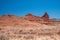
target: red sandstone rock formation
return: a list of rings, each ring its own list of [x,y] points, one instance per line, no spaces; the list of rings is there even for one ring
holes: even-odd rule
[[[33,15],[29,13],[25,16],[33,16]]]
[[[19,17],[12,15],[4,15],[0,17],[0,26],[2,24],[6,25],[4,24],[8,25],[13,24],[11,25],[15,24],[19,25],[21,23],[28,22],[28,21],[32,22],[36,22],[42,24],[48,24],[46,25],[51,24],[52,24],[52,22],[49,18],[48,14],[46,12],[42,17],[36,16],[35,16],[29,13],[30,14],[28,14],[24,17]]]
[[[27,20],[34,22],[38,22],[41,18],[42,17],[31,15],[33,14],[27,14],[24,18]]]
[[[45,12],[45,13],[42,17],[31,15],[33,14],[27,14],[24,18],[27,20],[34,22],[38,22],[39,23],[49,25],[47,24],[52,24],[54,22],[51,21],[47,12]]]
[[[41,17],[44,18],[49,19],[49,16],[47,12],[45,12],[45,14]]]
[[[52,24],[52,21],[51,21],[47,12],[44,12],[46,13],[42,16],[43,22],[44,20],[43,24]]]

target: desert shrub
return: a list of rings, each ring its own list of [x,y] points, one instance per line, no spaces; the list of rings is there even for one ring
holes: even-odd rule
[[[18,31],[20,32],[24,31],[22,30]]]
[[[0,38],[0,40],[9,40],[9,38],[3,35],[1,35]]]
[[[23,37],[27,40],[27,39],[30,40],[28,39],[33,39],[33,36],[25,36]]]
[[[0,32],[2,30],[0,27]]]
[[[59,35],[60,35],[60,32],[56,33]]]
[[[19,34],[23,33],[23,30],[19,30]]]
[[[0,40],[9,40],[9,38],[8,34],[0,33]]]

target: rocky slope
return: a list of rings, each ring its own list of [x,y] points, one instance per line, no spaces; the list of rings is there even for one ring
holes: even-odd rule
[[[59,40],[60,36],[60,26],[55,25],[55,22],[54,22],[50,19],[48,14],[47,13],[47,12],[41,17],[30,14],[25,15],[27,16],[21,17],[20,17],[12,15],[6,15],[0,16],[0,32],[1,36],[0,34],[0,40],[1,40],[1,39],[2,34],[5,38],[5,36],[9,37],[9,40]],[[7,37],[6,40],[8,39]],[[52,39],[51,37],[52,35]],[[56,36],[57,36],[57,37],[56,38]],[[2,39],[3,39],[3,38],[2,37]]]

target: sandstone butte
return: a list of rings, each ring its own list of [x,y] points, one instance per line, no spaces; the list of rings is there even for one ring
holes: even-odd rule
[[[52,25],[53,23],[52,19],[51,21],[47,12],[45,12],[45,13],[42,17],[38,16],[35,16],[31,14],[30,13],[24,16],[25,17],[20,17],[12,15],[5,15],[7,14],[0,16],[0,25],[13,25],[14,24],[19,25],[21,23],[30,22],[34,22],[47,25]]]

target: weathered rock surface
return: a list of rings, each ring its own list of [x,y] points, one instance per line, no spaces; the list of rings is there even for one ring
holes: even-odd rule
[[[32,15],[33,14],[28,14],[24,17],[19,17],[12,15],[4,15],[0,17],[0,25],[3,24],[12,24],[17,22],[19,25],[20,22],[25,20],[25,23],[27,21],[41,23],[39,24],[44,24],[48,25],[53,23],[49,18],[48,14],[46,13],[44,13],[46,14],[41,17]]]
[[[39,16],[35,16],[29,13],[29,14],[27,14],[26,16],[23,17],[14,16],[14,15],[3,15],[3,16],[0,16],[0,34],[2,34],[0,37],[0,39],[2,35],[4,36],[4,39],[5,39],[5,36],[9,38],[9,40],[59,40],[60,39],[60,26],[55,26],[53,25],[54,24],[53,21],[49,18],[49,15],[46,13],[42,17],[39,17]],[[4,35],[3,34],[4,34]],[[7,36],[6,35],[7,35]],[[56,38],[57,37],[57,38]]]

